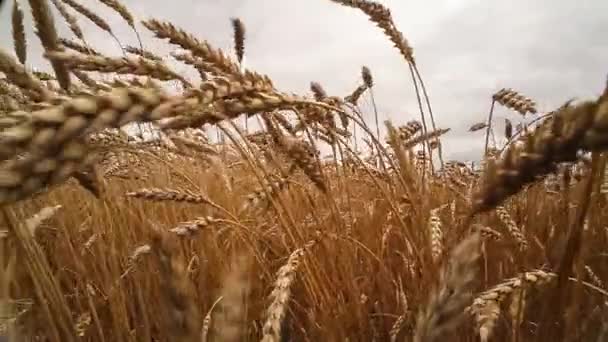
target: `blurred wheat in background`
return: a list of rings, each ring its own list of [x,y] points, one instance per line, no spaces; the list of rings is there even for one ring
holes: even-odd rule
[[[584,102],[569,101],[549,113],[539,113],[534,100],[508,87],[487,94],[492,107],[487,120],[471,125],[470,132],[485,130],[485,149],[480,166],[443,158],[441,137],[450,130],[436,118],[413,50],[385,6],[366,0],[332,0],[337,4],[359,10],[384,33],[408,68],[419,106],[417,118],[400,123],[380,122],[373,92],[377,82],[370,67],[362,66],[359,84],[350,94],[330,95],[319,82],[311,81],[311,94],[293,94],[280,90],[269,77],[242,64],[247,52],[247,23],[238,18],[225,18],[234,35],[234,56],[181,29],[178,24],[151,19],[139,20],[118,0],[98,0],[122,18],[138,37],[138,46],[123,45],[106,20],[76,0],[13,0],[10,8],[15,52],[0,48],[0,333],[17,341],[608,341],[608,268],[605,262],[608,233],[606,157],[608,146],[608,86],[599,84],[600,97]],[[121,45],[122,56],[103,55],[84,35],[79,22],[87,19]],[[28,67],[28,44],[24,29],[33,24],[52,69],[34,71]],[[536,119],[518,123],[505,120],[505,144],[497,144],[492,117],[498,105]],[[175,47],[171,55],[161,56],[140,38],[140,28],[150,31],[157,41]],[[196,68],[198,80],[179,72],[173,66],[178,62]],[[371,98],[374,113],[364,113],[357,103],[365,93]],[[59,37],[55,25],[66,24],[74,38]],[[219,139],[212,139],[204,129],[216,127]],[[381,138],[380,125],[384,124],[387,134]],[[31,10],[31,23],[23,14]]]

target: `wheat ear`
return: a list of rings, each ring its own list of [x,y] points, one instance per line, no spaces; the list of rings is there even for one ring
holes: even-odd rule
[[[278,270],[275,285],[270,295],[271,303],[267,310],[267,318],[264,324],[262,342],[280,342],[282,337],[281,332],[281,327],[285,318],[286,313],[291,294],[291,287],[295,280],[296,273],[302,259],[307,251],[315,245],[317,241],[313,240],[303,247],[297,249],[291,253],[286,263]]]
[[[72,15],[64,4],[59,0],[51,0],[51,1],[60,14],[68,24],[70,29],[75,36],[84,41],[84,36],[81,28],[75,16]]]
[[[52,51],[56,51],[60,49],[58,43],[58,37],[55,26],[53,17],[50,9],[47,0],[29,0],[30,5],[38,36],[46,52]],[[51,65],[55,73],[57,80],[62,88],[67,91],[70,89],[70,80],[69,71],[63,63],[59,61],[51,61]]]
[[[414,338],[415,342],[426,342],[439,341],[442,336],[455,328],[460,324],[465,308],[471,304],[473,298],[471,293],[477,277],[478,271],[477,261],[480,257],[480,247],[481,239],[478,233],[474,233],[456,246],[451,252],[448,264],[443,267],[440,279],[439,289],[432,294],[428,304],[419,315]]]
[[[172,340],[187,342],[196,342],[200,341],[200,333],[202,326],[201,316],[198,306],[194,304],[193,295],[195,291],[194,287],[187,274],[182,263],[175,259],[167,237],[160,232],[155,232],[153,238],[151,246],[160,268],[161,280],[161,287],[164,301],[167,305],[168,319],[166,323],[167,331]]]
[[[20,7],[18,0],[13,0],[12,19],[12,30],[15,52],[21,64],[25,65],[26,61],[27,53],[27,45],[25,33],[24,22],[24,15],[22,10]]]

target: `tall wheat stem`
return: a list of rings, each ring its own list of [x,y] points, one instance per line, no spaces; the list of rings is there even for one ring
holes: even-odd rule
[[[422,78],[416,65],[414,63],[413,68],[414,70],[420,83],[421,88],[423,92],[429,113],[433,130],[436,131],[437,129],[429,97],[425,86]],[[442,144],[439,144],[438,149],[438,154],[440,162],[441,168],[442,166],[443,168],[444,164],[442,153]]]
[[[493,113],[495,105],[496,100],[492,100],[490,111],[488,117],[488,124],[486,129],[485,144],[484,151],[484,155],[487,156],[488,152],[488,150],[489,138],[492,125]]]
[[[421,118],[423,128],[423,132],[425,135],[428,133],[428,129],[424,112],[422,105],[420,93],[414,70],[412,63],[408,63],[411,76],[412,80],[415,90]],[[428,150],[428,156],[430,163],[431,168],[431,172],[434,173],[434,167],[432,157],[432,149],[428,140],[423,144],[423,150],[426,156]],[[422,177],[422,184],[424,184],[424,180],[426,176],[426,158],[424,158],[422,166],[423,170],[421,177]]]

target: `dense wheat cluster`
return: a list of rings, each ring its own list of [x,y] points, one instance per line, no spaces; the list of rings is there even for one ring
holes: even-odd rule
[[[604,152],[608,147],[608,88],[596,99],[580,103],[568,102],[550,113],[537,113],[535,101],[509,88],[487,90],[493,106],[487,121],[472,125],[470,131],[486,130],[486,151],[480,166],[443,158],[440,139],[450,129],[434,119],[431,103],[410,44],[394,23],[389,8],[367,0],[333,0],[347,11],[359,10],[383,31],[407,64],[418,99],[420,116],[401,123],[385,122],[388,134],[381,138],[374,96],[373,70],[365,66],[352,72],[360,85],[350,94],[328,94],[321,84],[311,79],[311,94],[292,94],[277,88],[269,77],[242,64],[247,52],[246,21],[226,17],[227,33],[234,36],[234,56],[179,28],[179,24],[136,17],[118,0],[99,0],[123,19],[138,37],[139,46],[122,46],[122,56],[100,54],[82,32],[78,21],[89,20],[121,44],[106,21],[76,0],[14,0],[12,10],[14,52],[0,48],[0,333],[15,341],[582,341],[608,340],[608,268],[605,263],[608,234],[606,159]],[[504,147],[490,142],[494,104],[539,118],[528,125],[506,123]],[[24,12],[29,9],[51,70],[34,72],[28,64]],[[150,30],[158,41],[176,48],[170,55],[160,56],[139,38],[139,29]],[[177,61],[195,68],[199,79],[172,70]],[[357,102],[368,95],[374,104],[374,113],[363,113]],[[58,37],[55,25],[67,25],[75,37]],[[208,129],[217,129],[220,140],[209,139]]]

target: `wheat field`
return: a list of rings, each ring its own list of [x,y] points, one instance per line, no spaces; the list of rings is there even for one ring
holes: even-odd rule
[[[279,90],[268,76],[242,65],[247,49],[246,22],[231,18],[235,53],[227,53],[172,23],[149,18],[138,19],[119,0],[98,0],[118,14],[138,36],[143,29],[154,34],[155,43],[139,40],[139,46],[123,45],[106,20],[76,0],[15,0],[10,4],[14,51],[0,49],[0,333],[12,341],[608,341],[608,269],[606,262],[608,241],[606,154],[608,147],[608,84],[597,86],[602,95],[589,101],[569,101],[552,111],[540,114],[534,100],[511,88],[488,90],[491,109],[487,120],[471,126],[470,131],[485,132],[485,149],[479,166],[443,158],[442,136],[450,130],[433,117],[432,105],[412,47],[394,23],[389,8],[369,0],[331,0],[334,4],[357,9],[382,31],[406,65],[419,102],[418,117],[404,122],[380,121],[375,105],[373,70],[362,66],[359,84],[351,94],[329,95],[318,82],[310,82],[310,94],[292,94]],[[83,34],[78,21],[87,19],[122,45],[122,56],[103,55]],[[29,66],[25,26],[34,25],[51,69],[34,71]],[[536,118],[526,125],[505,122],[505,132],[494,131],[493,109],[498,106]],[[174,49],[170,56],[160,56],[148,47],[166,43]],[[196,69],[198,79],[174,71],[175,62]],[[375,111],[366,114],[358,104],[363,95],[372,99]],[[73,38],[59,37],[55,25],[68,25]],[[507,138],[504,145],[495,144],[498,134]],[[32,11],[32,23],[25,21],[24,11]]]

